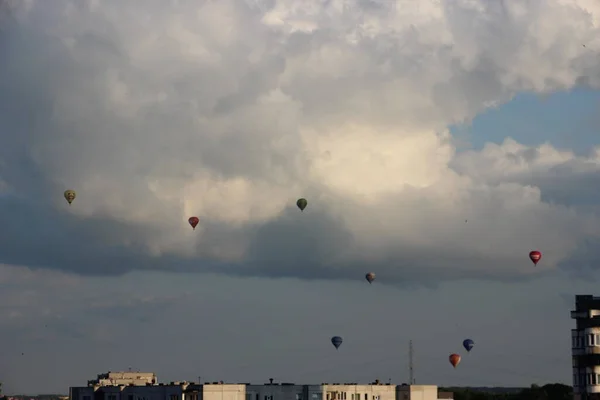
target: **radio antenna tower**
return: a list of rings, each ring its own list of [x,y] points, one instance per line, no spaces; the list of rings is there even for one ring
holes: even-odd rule
[[[415,383],[414,374],[413,353],[413,344],[412,340],[409,340],[409,385],[414,385]]]

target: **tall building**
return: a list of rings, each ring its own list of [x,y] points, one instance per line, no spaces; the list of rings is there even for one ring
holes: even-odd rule
[[[571,311],[571,318],[576,320],[576,328],[571,330],[572,342],[573,391],[574,395],[574,400],[600,400],[600,297],[595,297],[591,295],[577,295],[575,298],[575,310]]]
[[[152,382],[142,382],[144,379],[135,379],[136,382],[109,384],[106,378],[88,381],[88,386],[82,387],[71,387],[69,391],[69,400],[443,400],[452,400],[453,393],[439,392],[436,385],[399,385],[383,384],[378,381],[368,384],[347,383],[338,384],[297,385],[293,383],[281,383],[251,384],[228,384],[221,382],[206,383],[182,382],[171,382],[167,384]],[[144,374],[144,376],[152,376],[156,379],[154,374]]]

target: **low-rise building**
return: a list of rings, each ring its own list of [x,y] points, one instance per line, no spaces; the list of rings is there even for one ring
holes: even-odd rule
[[[157,384],[157,379],[156,374],[145,372],[134,372],[130,371],[126,372],[114,372],[110,371],[106,373],[97,375],[96,379],[88,381],[88,386],[92,385],[103,386],[128,385],[132,384],[137,386],[149,384]]]
[[[105,378],[89,381],[87,387],[71,387],[69,393],[69,400],[438,400],[442,399],[449,400],[453,398],[451,393],[439,393],[436,385],[399,385],[383,384],[378,381],[368,384],[349,383],[341,384],[307,384],[299,385],[292,383],[281,383],[251,384],[232,384],[220,382],[206,383],[182,382],[156,383],[156,374],[142,374],[147,377],[146,381],[138,376],[134,378],[130,376],[131,381],[127,383],[121,383],[125,378],[113,378],[114,384],[106,384],[111,378]]]

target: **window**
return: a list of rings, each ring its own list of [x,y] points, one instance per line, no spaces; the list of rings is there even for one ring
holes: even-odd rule
[[[169,398],[171,400],[179,400],[179,396],[177,395],[170,395]]]
[[[87,396],[83,396],[83,400],[91,400],[91,396],[89,396],[85,395]]]
[[[368,395],[369,394],[365,393],[364,398],[364,400],[368,400]]]
[[[198,400],[198,395],[196,393],[192,393],[187,395],[188,400]]]
[[[317,400],[319,397],[317,393],[313,393],[311,397],[312,397],[313,400]],[[328,398],[329,400],[329,397]]]
[[[255,400],[259,400],[259,395],[260,394],[256,393],[255,398]]]
[[[296,395],[296,400],[302,400],[302,394],[298,393]]]
[[[246,400],[252,400],[252,395],[251,393],[247,393],[246,396]]]
[[[132,395],[128,395],[128,400],[134,400],[134,396]]]
[[[327,393],[326,398],[328,400],[330,400],[330,396],[331,397],[330,393]],[[313,394],[313,399],[316,398],[315,394],[314,396]]]
[[[116,395],[114,394],[110,394],[106,397],[108,397],[108,400],[116,400]]]

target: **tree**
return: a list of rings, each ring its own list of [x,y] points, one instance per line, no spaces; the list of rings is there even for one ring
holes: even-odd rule
[[[440,388],[440,391],[447,391],[453,393],[454,400],[572,400],[572,389],[570,386],[554,383],[556,384],[548,384],[541,386],[533,384],[528,388],[524,388],[516,392],[506,388],[474,388],[462,387]]]

